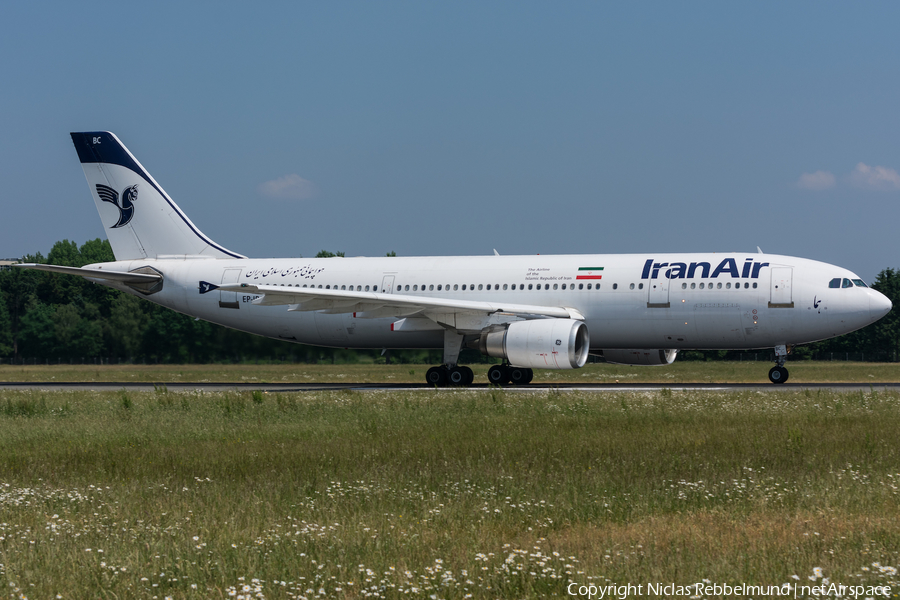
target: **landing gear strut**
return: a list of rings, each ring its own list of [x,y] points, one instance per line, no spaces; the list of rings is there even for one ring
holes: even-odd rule
[[[776,366],[769,371],[769,378],[772,383],[777,384],[783,384],[789,379],[789,372],[784,366],[788,352],[786,345],[780,345],[775,347],[776,362]]]
[[[463,335],[452,329],[445,329],[444,334],[444,361],[442,365],[430,368],[426,373],[426,383],[431,386],[442,387],[447,385],[458,386],[470,386],[474,379],[474,373],[470,367],[457,365],[459,355],[464,339]]]

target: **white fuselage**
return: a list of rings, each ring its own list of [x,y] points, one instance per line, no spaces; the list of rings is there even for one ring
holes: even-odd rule
[[[883,316],[892,305],[882,294],[863,286],[829,287],[832,280],[858,280],[858,276],[843,268],[812,260],[778,255],[742,253],[705,253],[701,254],[670,254],[280,259],[211,259],[190,257],[134,260],[103,264],[105,269],[128,271],[150,266],[165,277],[162,290],[145,298],[171,309],[225,326],[273,338],[314,345],[353,348],[443,348],[442,328],[409,331],[392,329],[397,317],[369,317],[365,314],[289,311],[287,307],[252,304],[257,296],[217,290],[202,293],[200,282],[348,289],[446,299],[511,302],[522,304],[572,308],[582,314],[589,331],[591,350],[623,348],[706,349],[750,349],[804,343],[838,336],[865,326]],[[103,282],[118,289],[141,296],[126,285]]]

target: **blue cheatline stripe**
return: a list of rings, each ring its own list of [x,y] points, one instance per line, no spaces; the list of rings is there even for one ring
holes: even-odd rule
[[[155,189],[156,189],[195,234],[203,241],[214,248],[234,258],[243,259],[247,257],[232,252],[218,245],[203,234],[191,223],[180,209],[152,179],[146,171],[112,133],[102,132],[74,132],[70,133],[81,163],[100,163],[113,164],[125,167],[140,176]],[[93,138],[99,138],[99,143],[93,144]]]

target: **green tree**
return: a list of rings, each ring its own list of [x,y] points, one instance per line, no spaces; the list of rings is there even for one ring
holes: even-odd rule
[[[52,306],[41,302],[34,297],[29,303],[22,317],[18,334],[18,346],[19,354],[26,358],[49,358],[56,354],[55,321],[55,312]]]
[[[325,250],[321,250],[316,254],[315,258],[324,258],[341,257],[345,256],[344,252],[340,251],[335,253]]]
[[[391,251],[386,253],[386,257],[396,257],[397,255],[395,251]]]
[[[104,262],[112,262],[116,260],[108,240],[97,239],[87,241],[81,246],[80,251],[82,265]]]
[[[71,304],[58,306],[53,315],[55,339],[55,345],[53,349],[57,358],[63,358],[70,359],[91,357],[100,355],[103,349],[99,312],[95,305],[87,305],[81,310]]]
[[[65,239],[55,243],[47,257],[47,264],[75,267],[79,267],[83,266],[81,254],[76,243]]]
[[[113,355],[132,359],[140,355],[142,336],[147,327],[149,319],[144,310],[144,302],[139,298],[125,294],[118,294],[111,303],[110,316],[106,321],[105,335],[107,340],[107,346]]]
[[[893,304],[892,310],[880,320],[868,328],[868,340],[872,349],[879,349],[891,354],[894,361],[900,356],[900,269],[889,268],[882,271],[877,275],[872,287],[889,298]]]
[[[13,341],[11,323],[9,316],[5,295],[0,289],[0,357],[7,357],[13,351]]]

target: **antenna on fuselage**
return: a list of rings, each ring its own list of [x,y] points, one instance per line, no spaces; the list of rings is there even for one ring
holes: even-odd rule
[[[764,253],[759,246],[757,246],[757,250],[759,254],[764,254]]]

